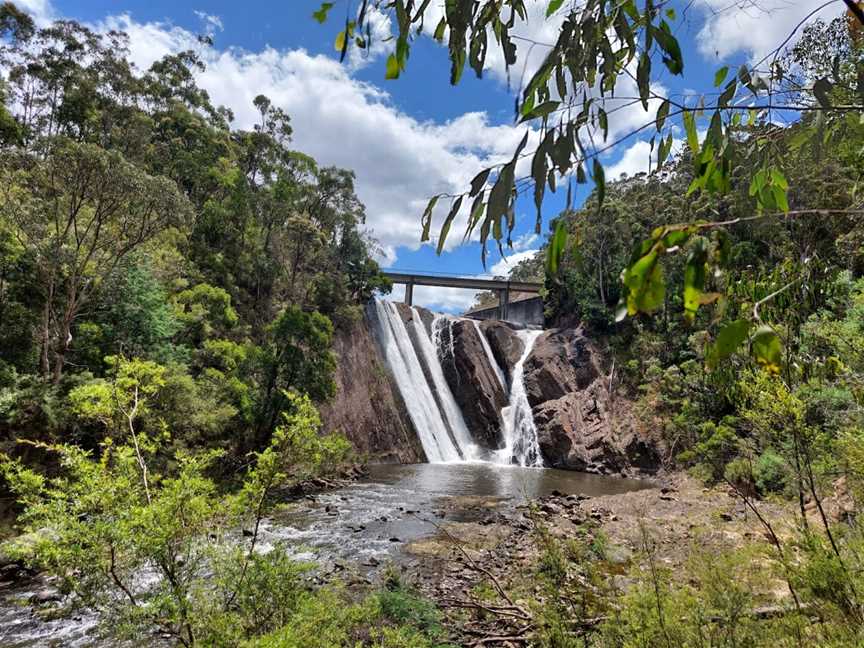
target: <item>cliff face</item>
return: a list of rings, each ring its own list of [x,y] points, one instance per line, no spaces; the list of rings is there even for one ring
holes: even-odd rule
[[[503,447],[501,410],[508,404],[508,396],[482,345],[481,334],[470,320],[457,320],[441,331],[442,363],[445,377],[474,440],[483,447],[494,450]]]
[[[512,379],[512,370],[524,352],[524,343],[507,323],[495,320],[486,320],[479,324],[481,329],[487,338],[495,359],[504,372],[508,379]]]
[[[334,398],[320,407],[321,414],[325,429],[342,431],[359,454],[367,455],[372,462],[416,463],[426,461],[426,457],[400,396],[374,340],[368,319],[364,317],[349,330],[336,332],[333,349],[337,356],[336,384],[338,389]]]
[[[643,428],[632,414],[632,403],[609,392],[609,379],[602,355],[581,328],[548,329],[537,338],[522,367],[525,392],[532,411],[540,447],[546,466],[604,474],[634,475],[657,470],[660,465],[660,444],[650,431]],[[526,349],[524,339],[509,324],[488,320],[477,326],[471,320],[438,320],[429,310],[395,304],[417,356],[417,365],[432,386],[432,370],[442,372],[474,442],[492,451],[504,446],[502,409],[507,407],[514,368]],[[376,338],[374,315],[357,322],[351,330],[338,333],[333,345],[338,358],[337,397],[320,409],[327,428],[341,430],[360,453],[368,455],[372,461],[415,462],[427,460],[422,445]],[[443,409],[442,394],[433,387],[431,408]],[[488,343],[488,353],[483,343],[483,336]]]
[[[609,392],[608,378],[602,368],[600,355],[580,329],[549,329],[538,339],[524,366],[524,379],[528,398],[533,410],[541,450],[548,465],[555,467],[596,473],[630,475],[642,472],[654,472],[660,465],[657,441],[647,431],[640,428],[631,413],[631,404]]]

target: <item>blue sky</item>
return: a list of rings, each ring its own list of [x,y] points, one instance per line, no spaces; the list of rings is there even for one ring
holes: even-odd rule
[[[542,46],[530,52],[520,43],[520,61],[508,87],[504,69],[492,59],[482,81],[467,70],[459,87],[450,87],[446,51],[429,38],[420,39],[412,50],[407,72],[397,81],[384,81],[384,63],[389,45],[382,38],[391,29],[386,17],[378,16],[379,45],[370,56],[339,65],[332,41],[345,14],[345,0],[337,0],[328,23],[321,26],[310,17],[319,0],[16,0],[43,22],[58,17],[75,18],[98,29],[119,28],[130,33],[132,58],[142,69],[164,54],[196,46],[194,35],[211,32],[216,46],[204,54],[209,67],[199,80],[216,102],[227,105],[236,113],[236,127],[247,128],[255,118],[250,99],[263,92],[292,116],[295,148],[313,155],[320,163],[353,169],[357,175],[356,189],[367,208],[367,225],[381,246],[381,263],[394,269],[450,272],[455,274],[508,273],[508,262],[491,249],[487,269],[482,268],[478,242],[451,247],[439,257],[429,245],[419,245],[419,218],[428,196],[441,192],[461,192],[479,169],[509,157],[525,130],[513,124],[513,101],[523,63],[530,71],[543,58]],[[757,60],[781,42],[801,19],[823,3],[810,1],[762,0],[758,9],[748,0],[697,0],[679,5],[675,29],[685,53],[684,77],[662,76],[660,81],[669,93],[710,91],[716,68]],[[603,158],[608,178],[647,169],[648,142],[634,138],[618,146]],[[514,249],[507,252],[511,262],[532,254],[542,241],[533,235],[534,207],[530,197],[518,205]],[[428,288],[415,291],[417,303],[457,313],[471,303],[472,295],[464,291]],[[517,32],[541,42],[554,40],[557,19],[543,20],[547,0],[526,0],[532,17]],[[640,106],[617,114],[610,123],[611,137],[653,119],[655,105],[646,114]],[[565,192],[560,190],[544,204],[544,228],[563,206]],[[818,14],[828,18],[843,11],[842,1],[836,0]],[[576,193],[577,204],[585,199],[586,187]],[[444,203],[436,217],[443,218],[448,207]],[[450,235],[455,245],[462,237]]]

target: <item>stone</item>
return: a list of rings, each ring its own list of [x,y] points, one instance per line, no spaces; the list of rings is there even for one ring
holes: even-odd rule
[[[496,320],[485,320],[479,325],[488,342],[494,356],[498,364],[509,378],[512,378],[513,368],[524,352],[524,342],[507,323]]]
[[[618,407],[608,389],[608,381],[602,370],[599,355],[584,335],[581,328],[548,330],[539,337],[524,365],[526,393],[533,410],[541,452],[547,464],[553,467],[594,473],[627,475],[636,472],[655,473],[661,464],[655,441],[637,427],[626,407]]]
[[[568,394],[587,388],[600,374],[590,352],[587,340],[580,329],[551,329],[545,332],[536,340],[532,350],[524,365],[524,382],[529,403],[534,407],[547,401],[558,399]]]
[[[441,331],[441,362],[446,380],[454,397],[462,412],[466,425],[477,443],[487,449],[499,449],[503,446],[501,409],[508,404],[508,396],[483,346],[479,331],[470,320],[455,320]]]
[[[337,358],[335,375],[336,393],[333,398],[319,405],[323,426],[326,430],[338,430],[346,436],[359,455],[368,456],[372,462],[389,462],[410,463],[426,461],[426,457],[401,396],[373,333],[375,319],[374,308],[367,309],[366,316],[350,326],[337,328],[333,341],[333,350]]]

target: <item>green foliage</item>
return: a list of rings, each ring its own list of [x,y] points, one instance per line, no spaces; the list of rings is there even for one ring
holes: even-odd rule
[[[292,408],[267,448],[256,455],[239,491],[223,496],[207,474],[221,451],[175,452],[172,461],[161,466],[154,458],[168,449],[164,437],[148,437],[135,430],[136,416],[146,416],[149,402],[163,385],[163,369],[149,362],[118,362],[117,378],[111,390],[101,383],[73,392],[70,398],[80,416],[96,418],[110,428],[121,415],[130,427],[103,441],[99,456],[69,444],[45,447],[59,457],[61,472],[48,477],[6,457],[1,464],[3,474],[24,509],[21,520],[33,541],[6,546],[6,552],[58,575],[80,605],[94,607],[105,614],[106,631],[122,639],[160,631],[183,645],[233,645],[286,624],[306,598],[306,589],[300,578],[306,568],[291,561],[279,547],[264,555],[254,552],[260,521],[269,508],[273,490],[333,469],[346,458],[349,447],[345,439],[320,435],[320,418],[307,397],[285,395]],[[241,529],[255,529],[250,543],[236,543]]]

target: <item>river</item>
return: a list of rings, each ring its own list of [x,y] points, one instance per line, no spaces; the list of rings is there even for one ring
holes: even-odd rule
[[[265,550],[279,541],[291,548],[297,559],[316,562],[322,575],[337,573],[356,578],[372,578],[378,569],[391,562],[410,562],[411,558],[405,550],[409,543],[435,534],[435,525],[444,521],[473,521],[494,512],[506,514],[527,500],[555,493],[593,496],[618,494],[648,487],[647,482],[550,469],[526,468],[485,463],[372,465],[366,477],[343,488],[290,503],[263,525],[261,548]],[[28,602],[32,597],[46,589],[42,582],[23,585],[0,584],[0,645],[10,648],[45,646],[114,646],[113,642],[100,641],[96,635],[98,620],[92,613],[47,620],[51,603],[39,610]]]

